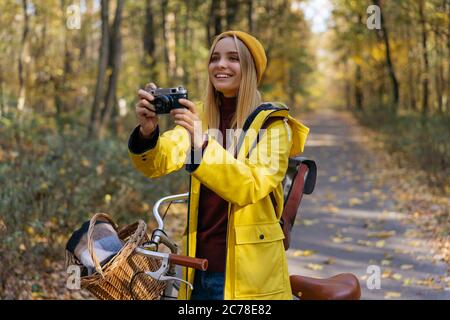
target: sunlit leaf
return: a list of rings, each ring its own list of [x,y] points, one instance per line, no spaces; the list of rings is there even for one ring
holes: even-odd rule
[[[302,257],[307,257],[312,255],[316,252],[313,250],[296,250],[293,252],[293,256],[295,257],[304,256]]]
[[[323,266],[318,264],[310,263],[308,265],[307,263],[307,268],[308,268],[315,271],[320,270],[324,269],[323,268]]]
[[[388,238],[396,235],[396,231],[395,230],[391,230],[389,231],[371,232],[370,232],[366,235],[370,238]]]
[[[401,293],[399,292],[389,291],[385,293],[384,298],[387,299],[396,299],[401,297]]]
[[[409,264],[403,264],[402,266],[401,264],[401,269],[404,270],[409,270],[413,269],[413,265]]]
[[[349,199],[348,203],[350,207],[352,207],[356,205],[358,205],[363,203],[363,201],[358,198],[354,197],[350,199]]]

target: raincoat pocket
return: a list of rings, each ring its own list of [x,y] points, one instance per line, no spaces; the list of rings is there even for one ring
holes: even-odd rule
[[[285,254],[283,244],[284,235],[278,222],[254,225],[235,226],[236,243],[235,250],[236,261],[235,294],[236,298],[255,298],[260,297],[264,300],[264,296],[284,291],[285,289],[285,278],[283,264],[284,263],[283,256]]]

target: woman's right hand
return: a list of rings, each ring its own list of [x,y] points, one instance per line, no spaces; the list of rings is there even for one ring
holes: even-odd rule
[[[154,131],[155,131],[158,124],[158,116],[156,115],[154,106],[150,102],[154,100],[154,96],[145,90],[140,89],[138,92],[138,97],[139,101],[137,102],[135,107],[135,111],[138,121],[140,125],[140,131],[141,135],[145,138],[150,138]],[[145,89],[157,89],[156,85],[154,83],[150,83],[145,86]]]

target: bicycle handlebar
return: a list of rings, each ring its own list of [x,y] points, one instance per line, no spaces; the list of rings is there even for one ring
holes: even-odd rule
[[[206,271],[208,267],[208,261],[207,259],[203,259],[186,256],[174,254],[169,254],[169,260],[171,263],[183,266],[197,269],[202,271]]]
[[[158,200],[155,204],[153,208],[153,215],[155,218],[158,224],[158,229],[164,230],[164,224],[162,219],[159,213],[159,208],[163,203],[170,202],[184,202],[188,199],[189,193],[184,193],[182,194],[172,195],[164,197]]]
[[[137,247],[136,252],[142,255],[153,257],[159,259],[167,259],[170,263],[183,266],[197,269],[202,271],[206,271],[208,267],[208,259],[203,259],[171,253],[167,253],[155,251],[147,250],[142,247]]]

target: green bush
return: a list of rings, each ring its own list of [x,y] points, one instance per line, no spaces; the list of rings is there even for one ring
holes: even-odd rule
[[[107,212],[121,225],[134,222],[138,219],[149,221],[152,205],[156,199],[168,194],[188,191],[188,174],[182,170],[163,178],[148,179],[134,169],[128,156],[127,141],[129,136],[108,138],[101,141],[87,140],[85,129],[75,124],[65,127],[64,134],[57,134],[55,122],[35,115],[25,116],[18,120],[13,120],[15,115],[1,118],[0,128],[0,210],[0,298],[5,297],[3,292],[9,281],[13,281],[14,275],[23,278],[37,276],[40,268],[44,268],[52,261],[64,259],[64,247],[68,238],[81,223],[89,219],[96,212]],[[17,287],[18,292],[22,289]]]
[[[436,114],[425,117],[420,114],[414,113],[408,113],[397,115],[390,113],[385,110],[368,109],[363,112],[356,114],[360,121],[362,123],[381,133],[384,146],[386,147],[388,152],[394,155],[400,166],[415,169],[420,169],[427,173],[429,186],[441,192],[449,194],[450,190],[450,119],[449,115],[442,115]]]

